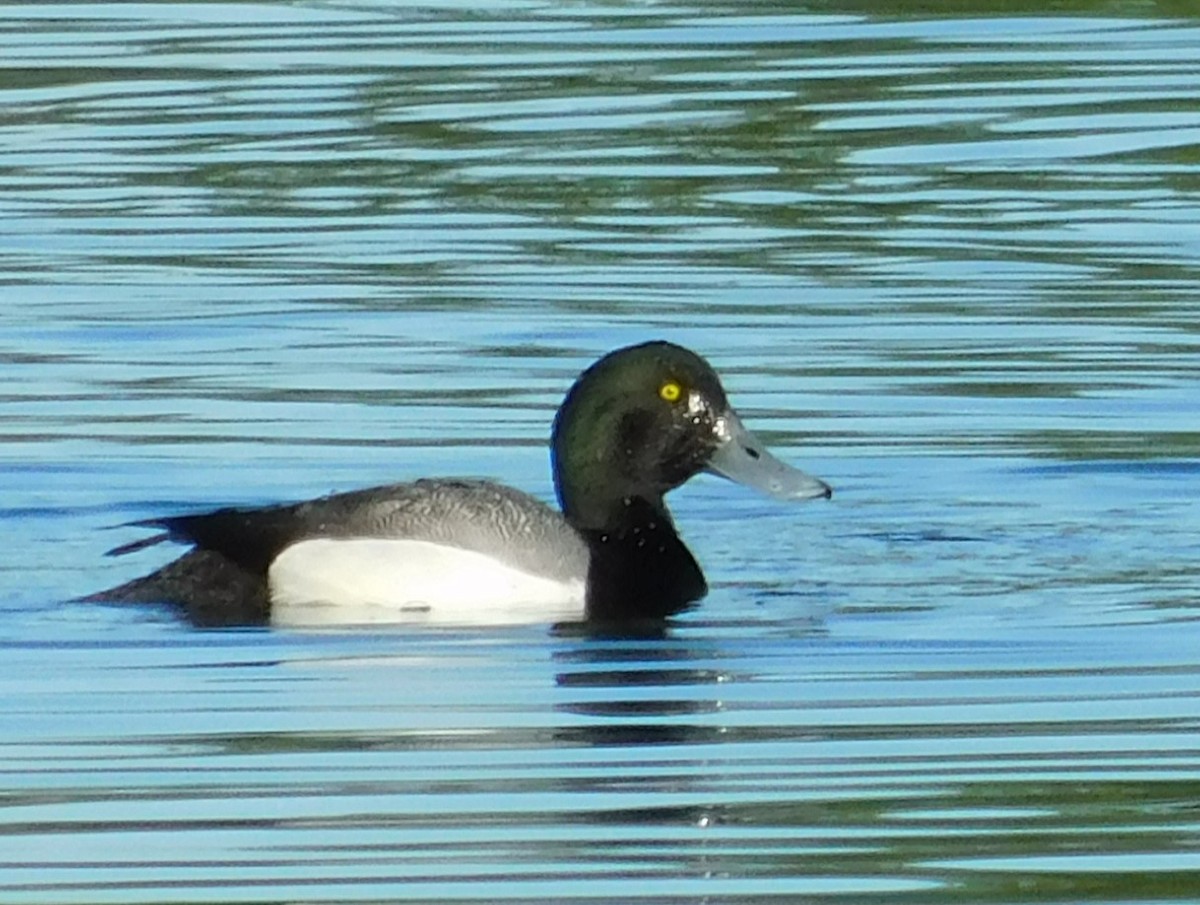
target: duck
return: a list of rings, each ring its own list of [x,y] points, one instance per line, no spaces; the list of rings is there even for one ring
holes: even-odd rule
[[[159,604],[173,608],[197,627],[260,626],[297,627],[410,622],[469,623],[559,622],[610,623],[666,619],[697,603],[709,590],[701,568],[677,531],[663,497],[701,472],[716,474],[777,499],[793,502],[832,497],[830,485],[777,458],[748,430],[729,402],[717,373],[702,356],[661,339],[613,350],[585,369],[569,389],[553,421],[549,448],[558,509],[529,494],[489,479],[429,478],[328,495],[299,503],[243,507],[146,519],[127,525],[156,532],[108,551],[118,557],[171,541],[189,547],[179,557],[144,576],[83,598],[86,602]]]

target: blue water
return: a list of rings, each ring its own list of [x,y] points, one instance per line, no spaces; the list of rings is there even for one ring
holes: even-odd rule
[[[1193,902],[1200,898],[1200,684],[1198,455],[1200,20],[1186,5],[1071,4],[1061,14],[1008,16],[983,3],[940,18],[897,3],[840,5],[838,14],[798,12],[787,4],[230,4],[10,4],[0,24],[0,724],[0,901],[13,903],[503,901],[970,903]],[[834,500],[789,508],[704,476],[672,495],[672,509],[713,590],[654,639],[601,639],[544,626],[315,632],[195,630],[164,610],[73,604],[71,599],[158,566],[170,550],[112,560],[103,552],[138,535],[121,524],[163,513],[278,501],[433,474],[490,476],[551,499],[546,439],[555,408],[578,371],[609,348],[658,336],[691,346],[714,362],[743,418],[784,457],[835,485]]]

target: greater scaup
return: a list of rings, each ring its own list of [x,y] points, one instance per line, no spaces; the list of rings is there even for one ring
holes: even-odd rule
[[[585,370],[569,391],[554,420],[551,449],[553,473],[561,513],[523,492],[486,480],[428,479],[332,495],[294,505],[236,508],[135,522],[163,532],[113,549],[116,556],[169,540],[192,545],[192,550],[149,575],[85,598],[90,601],[166,603],[177,606],[197,625],[300,625],[427,620],[480,623],[584,618],[602,622],[657,619],[677,612],[707,593],[701,569],[676,532],[662,497],[705,469],[781,499],[800,500],[831,496],[830,486],[774,458],[744,426],[730,405],[716,373],[701,356],[672,343],[650,342],[613,351]]]

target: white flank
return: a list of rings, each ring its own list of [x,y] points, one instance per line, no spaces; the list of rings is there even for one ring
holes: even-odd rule
[[[579,619],[583,617],[584,587],[582,579],[566,582],[527,573],[480,553],[423,541],[392,539],[342,539],[321,538],[301,541],[283,550],[268,571],[272,624],[279,626],[319,626],[378,623],[510,624]]]

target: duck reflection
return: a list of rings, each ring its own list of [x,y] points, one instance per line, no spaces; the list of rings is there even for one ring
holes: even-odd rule
[[[609,631],[592,628],[559,631],[564,643],[553,654],[559,718],[554,740],[559,746],[605,749],[581,774],[561,781],[572,794],[604,794],[607,805],[574,816],[577,823],[626,827],[625,856],[639,845],[654,846],[653,838],[667,827],[703,829],[742,819],[720,780],[728,768],[735,768],[772,732],[739,714],[747,685],[759,678],[763,624],[757,625],[752,639],[737,636],[736,626],[663,623]],[[687,859],[689,870],[709,871],[709,856],[702,851]],[[792,639],[798,628],[803,635],[822,630],[817,622],[806,626],[778,626]]]
[[[572,640],[554,653],[556,686],[564,693],[554,707],[558,712],[597,719],[574,726],[569,723],[559,727],[560,741],[594,745],[647,745],[704,743],[725,738],[729,728],[711,717],[726,709],[725,692],[734,685],[752,679],[745,666],[749,661],[740,654],[735,643],[711,636],[702,638],[668,634],[667,622],[655,625],[625,626],[616,632],[596,629],[560,630],[559,634]]]

